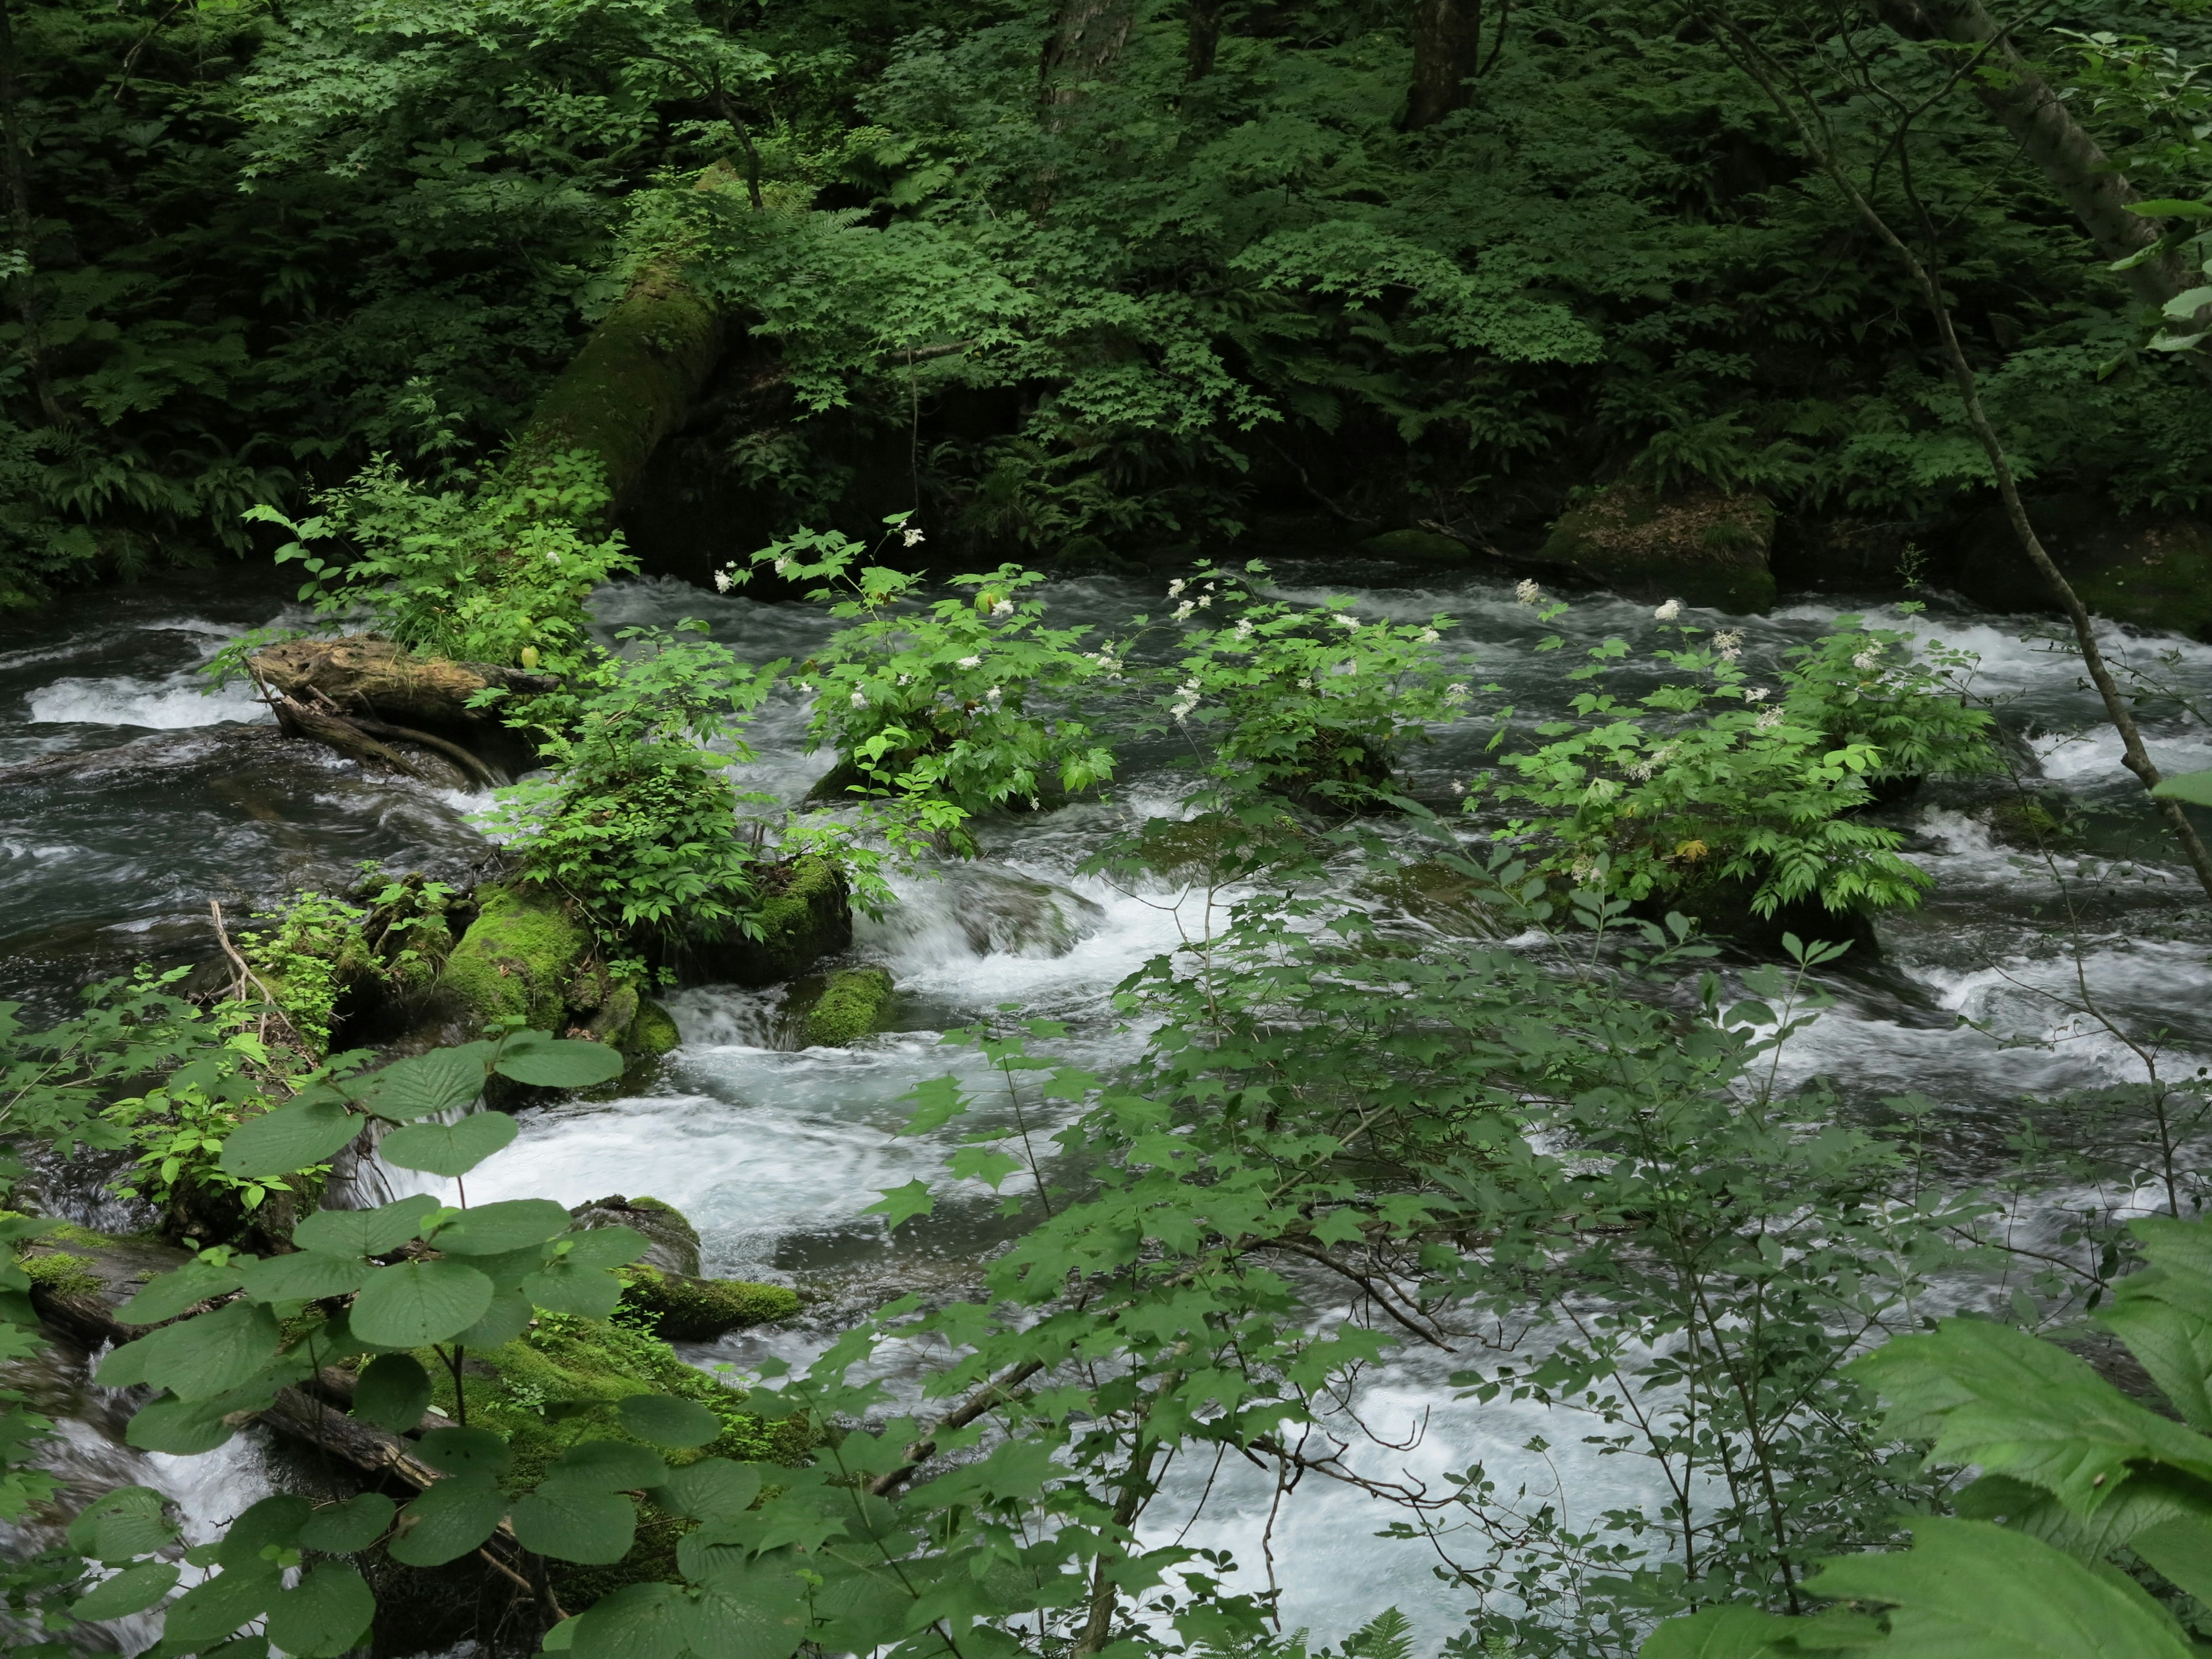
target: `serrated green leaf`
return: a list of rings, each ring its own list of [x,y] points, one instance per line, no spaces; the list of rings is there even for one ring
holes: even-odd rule
[[[178,1567],[167,1562],[145,1562],[131,1566],[102,1582],[74,1603],[70,1610],[76,1618],[88,1622],[105,1621],[143,1612],[165,1599],[181,1577]]]
[[[676,1513],[702,1521],[744,1513],[751,1507],[762,1487],[762,1472],[757,1465],[740,1465],[724,1458],[709,1458],[672,1471],[653,1494],[657,1504]]]
[[[218,1164],[226,1174],[246,1179],[283,1177],[324,1163],[354,1139],[366,1121],[332,1101],[302,1099],[245,1121],[226,1138]]]
[[[523,1036],[539,1037],[540,1034],[528,1033],[510,1040],[494,1067],[503,1076],[528,1085],[567,1090],[588,1088],[618,1079],[625,1068],[625,1057],[611,1045],[574,1039],[544,1037],[534,1042],[526,1042]]]
[[[635,1510],[629,1499],[615,1492],[585,1485],[550,1481],[514,1501],[510,1519],[517,1539],[526,1547],[552,1558],[587,1565],[607,1565],[619,1560],[628,1553],[635,1539]]]
[[[220,1266],[197,1260],[155,1279],[116,1310],[116,1318],[129,1324],[152,1325],[174,1319],[198,1303],[238,1288],[244,1276],[244,1267]]]
[[[176,1536],[176,1529],[167,1519],[167,1501],[161,1493],[145,1486],[130,1486],[112,1491],[86,1507],[68,1526],[66,1537],[71,1550],[111,1565],[167,1546]]]
[[[441,1252],[474,1256],[497,1256],[545,1243],[568,1231],[571,1218],[564,1207],[549,1200],[532,1199],[491,1203],[459,1214],[438,1228],[428,1241]]]
[[[387,1133],[379,1142],[379,1153],[387,1163],[452,1178],[463,1176],[514,1140],[519,1131],[513,1119],[500,1112],[476,1112],[451,1124],[417,1124]]]
[[[2192,1650],[2179,1626],[2137,1589],[2132,1596],[2105,1577],[2039,1540],[1984,1522],[1923,1518],[1911,1525],[1916,1544],[1911,1551],[1856,1555],[1831,1560],[1805,1588],[1820,1596],[1892,1606],[1890,1638],[1881,1650],[1885,1659],[2185,1659]]]
[[[275,1316],[264,1307],[241,1300],[158,1329],[112,1352],[102,1363],[96,1376],[102,1386],[118,1388],[153,1382],[185,1401],[204,1400],[241,1386],[275,1356],[282,1336]]]
[[[432,1397],[432,1384],[426,1370],[411,1355],[400,1353],[377,1356],[362,1371],[355,1387],[353,1414],[396,1434],[411,1434],[417,1428]]]
[[[877,1190],[882,1194],[878,1202],[864,1207],[860,1213],[885,1215],[887,1228],[895,1229],[903,1222],[919,1215],[928,1215],[933,1213],[933,1200],[925,1183],[917,1178],[899,1188]]]
[[[419,1194],[367,1211],[323,1209],[303,1219],[294,1231],[293,1241],[301,1249],[310,1249],[340,1256],[377,1256],[395,1249],[416,1237],[424,1219],[441,1207],[435,1197]]]
[[[507,1513],[507,1503],[490,1474],[471,1474],[440,1480],[410,1502],[398,1517],[403,1529],[387,1547],[387,1553],[404,1565],[435,1566],[457,1559],[480,1547],[491,1535]]]
[[[690,1448],[703,1445],[720,1437],[723,1426],[720,1419],[704,1406],[695,1401],[668,1396],[641,1395],[625,1397],[617,1404],[623,1426],[638,1437],[653,1444],[678,1448]]]
[[[408,1121],[472,1105],[483,1091],[494,1043],[480,1042],[433,1051],[390,1064],[366,1079],[356,1089],[356,1097],[364,1109],[386,1119]]]
[[[2212,1519],[2199,1516],[2171,1520],[2134,1534],[2128,1540],[2129,1547],[2174,1585],[2208,1607],[2212,1607]]]
[[[381,1492],[366,1492],[340,1504],[317,1509],[301,1526],[298,1542],[302,1549],[333,1555],[351,1554],[368,1548],[391,1528],[398,1510],[392,1499]]]
[[[2212,806],[2212,770],[2203,770],[2166,777],[2151,792],[2154,797],[2194,805]]]
[[[276,1597],[269,1612],[265,1632],[272,1645],[295,1659],[333,1659],[351,1650],[367,1632],[375,1611],[375,1598],[358,1571],[349,1565],[325,1562],[309,1569],[298,1585]]]
[[[415,1348],[446,1340],[484,1316],[495,1293],[490,1280],[458,1261],[406,1261],[378,1269],[354,1300],[349,1315],[351,1330],[362,1339],[387,1348]]]
[[[701,1585],[698,1595],[682,1607],[679,1621],[685,1644],[696,1659],[789,1659],[806,1634],[809,1621],[804,1603],[804,1587],[792,1569],[796,1565],[786,1557],[772,1556],[715,1571]]]
[[[360,1287],[373,1269],[362,1261],[309,1249],[257,1261],[246,1270],[242,1288],[250,1297],[264,1302],[312,1300],[349,1294]]]
[[[590,1440],[572,1447],[550,1466],[544,1477],[544,1483],[580,1486],[600,1491],[646,1490],[659,1486],[670,1473],[662,1458],[647,1448],[616,1441]]]

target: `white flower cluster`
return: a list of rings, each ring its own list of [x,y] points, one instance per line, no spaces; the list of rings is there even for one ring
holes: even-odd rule
[[[1653,613],[1655,619],[1663,623],[1672,623],[1680,617],[1681,607],[1680,600],[1671,599],[1655,609]]]
[[[1417,636],[1420,643],[1431,644],[1438,642],[1441,637],[1439,631],[1432,626],[1421,630]]]
[[[1085,653],[1086,659],[1095,663],[1109,678],[1119,679],[1126,665],[1113,655],[1112,650],[1110,647],[1097,652]]]
[[[1187,600],[1180,604],[1173,613],[1173,619],[1179,622],[1188,618],[1193,613],[1195,608],[1194,602]]]
[[[1255,624],[1248,618],[1240,618],[1235,625],[1234,632],[1237,638],[1240,640],[1249,640],[1255,630]]]
[[[1180,598],[1188,585],[1184,579],[1176,579],[1170,582],[1167,590],[1167,597],[1172,599]]]
[[[1745,696],[1747,702],[1755,703],[1764,702],[1772,695],[1770,688],[1755,686],[1747,690]]]
[[[958,659],[957,666],[964,670],[972,670],[981,666],[982,660],[980,655],[972,655]]]
[[[1716,633],[1712,642],[1723,662],[1733,663],[1738,660],[1741,653],[1742,635],[1740,629],[1729,629]]]
[[[1355,631],[1362,625],[1355,617],[1345,612],[1334,612],[1332,619],[1339,624]]]
[[[732,585],[732,578],[727,568],[715,570],[713,580],[718,592],[726,594],[730,591]]]
[[[993,686],[986,693],[985,700],[994,711],[1000,706],[1003,694],[1000,687]]]
[[[924,532],[920,527],[908,526],[902,532],[903,544],[909,549],[923,543],[926,539]]]
[[[1002,619],[1013,616],[1016,609],[1014,602],[1009,599],[1001,599],[993,605],[989,615],[994,619]]]
[[[1443,694],[1447,702],[1456,703],[1462,702],[1468,700],[1470,695],[1470,688],[1467,684],[1455,682],[1447,685]]]
[[[1177,686],[1175,700],[1170,703],[1170,713],[1177,724],[1182,723],[1189,713],[1195,708],[1200,698],[1200,688],[1199,681],[1194,678]]]
[[[1778,708],[1771,708],[1762,711],[1757,719],[1755,729],[1761,731],[1771,730],[1780,724],[1784,717],[1784,711]]]
[[[1533,606],[1540,604],[1546,596],[1540,586],[1532,579],[1523,579],[1516,586],[1515,597],[1519,605]]]
[[[787,575],[789,566],[788,559],[781,557],[774,562],[773,568],[775,574],[780,577]]]
[[[1852,665],[1863,672],[1873,672],[1878,668],[1881,646],[1878,642],[1870,645],[1852,658]]]
[[[556,551],[549,550],[545,556],[546,560],[549,564],[557,566],[560,562],[560,555]]]
[[[1455,796],[1464,796],[1467,793],[1467,787],[1464,782],[1454,780],[1449,786],[1452,793]]]
[[[1660,746],[1626,769],[1631,777],[1639,781],[1648,781],[1671,761],[1676,750],[1676,744],[1668,744]]]
[[[854,708],[864,708],[867,707],[868,701],[864,692],[856,690],[851,693],[849,701]]]

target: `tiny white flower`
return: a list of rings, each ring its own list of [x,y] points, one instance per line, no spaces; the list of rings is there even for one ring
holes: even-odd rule
[[[1255,630],[1255,624],[1248,618],[1242,618],[1236,623],[1234,631],[1237,637],[1241,640],[1250,639]]]
[[[1464,683],[1453,683],[1447,685],[1444,695],[1447,701],[1455,702],[1466,701],[1470,695],[1469,686]]]
[[[1211,604],[1211,594],[1197,599],[1196,605],[1197,608],[1201,609],[1208,608]]]
[[[1337,612],[1333,614],[1333,620],[1349,629],[1357,630],[1361,625],[1357,618],[1346,612]]]
[[[1673,623],[1680,615],[1681,607],[1679,600],[1670,599],[1656,608],[1653,613],[1655,618],[1663,623]]]
[[[851,705],[856,708],[865,708],[867,705],[867,700],[864,693],[856,690],[851,694],[850,700]]]
[[[718,592],[725,593],[729,592],[732,585],[732,578],[727,570],[717,570],[714,575],[714,582]]]
[[[1417,637],[1421,643],[1431,644],[1437,642],[1441,636],[1438,630],[1431,627],[1422,629]]]
[[[1183,601],[1176,609],[1173,615],[1174,620],[1180,621],[1188,618],[1193,613],[1194,606],[1192,601]]]
[[[786,575],[788,568],[788,559],[779,557],[774,563],[773,568],[775,574],[780,577]]]
[[[989,689],[986,695],[986,700],[994,709],[1000,704],[1003,694],[1000,688],[994,686]]]
[[[1014,603],[1010,599],[1000,599],[993,606],[989,615],[995,619],[1000,619],[1012,616],[1016,609]]]
[[[1771,694],[1771,689],[1765,687],[1752,687],[1746,691],[1745,696],[1747,702],[1757,703],[1765,701]]]
[[[896,679],[896,684],[902,687],[909,684],[911,677],[906,674],[900,674]]]
[[[1538,583],[1532,579],[1523,579],[1516,586],[1515,596],[1517,602],[1525,605],[1534,605],[1540,603],[1546,595]]]
[[[556,566],[561,562],[558,552],[548,551],[545,556],[548,563]]]
[[[1180,598],[1188,583],[1183,579],[1177,579],[1170,582],[1167,590],[1167,597],[1172,599]]]
[[[1869,672],[1877,669],[1880,648],[1879,645],[1870,647],[1856,655],[1852,659],[1853,666],[1863,672]]]
[[[1462,782],[1455,780],[1450,785],[1451,793],[1455,796],[1464,796],[1467,792],[1466,785]]]
[[[1756,729],[1762,731],[1770,730],[1779,725],[1783,718],[1783,709],[1771,708],[1760,712],[1756,723]]]
[[[803,694],[811,695],[816,688],[810,683],[800,682],[796,688]]]
[[[1037,796],[1033,795],[1028,799],[1031,811],[1041,811],[1041,801]]]
[[[918,527],[908,526],[902,531],[902,538],[904,545],[908,548],[922,544],[926,538],[923,531]]]
[[[1310,691],[1316,690],[1316,681],[1311,677],[1304,677],[1299,679],[1297,683],[1300,688]]]
[[[959,659],[957,665],[960,669],[970,670],[981,667],[982,659],[979,655],[971,655]]]

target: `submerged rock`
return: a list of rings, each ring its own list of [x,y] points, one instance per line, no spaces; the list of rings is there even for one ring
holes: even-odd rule
[[[1776,586],[1768,560],[1776,514],[1770,501],[1753,492],[1729,495],[1710,489],[1665,498],[1641,485],[1621,482],[1559,519],[1539,557],[1633,599],[1657,601],[1669,599],[1734,612],[1761,612],[1772,606]]]
[[[803,1031],[807,1047],[843,1047],[879,1029],[896,988],[890,975],[879,967],[860,967],[832,973],[804,1018]]]
[[[1009,872],[969,865],[949,872],[944,878],[955,900],[957,921],[975,953],[1058,957],[1097,931],[1106,915],[1103,907],[1065,888]]]

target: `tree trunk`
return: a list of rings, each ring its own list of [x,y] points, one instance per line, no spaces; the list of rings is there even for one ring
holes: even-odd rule
[[[2154,245],[2161,235],[2157,222],[2129,210],[2129,204],[2142,199],[2047,82],[2020,56],[2002,27],[1977,0],[1863,0],[1869,10],[1895,32],[1914,40],[1942,40],[1982,55],[1982,64],[1966,81],[1977,98],[2016,141],[2076,217],[2105,258],[2117,263]],[[2139,300],[2160,307],[2197,280],[2171,255],[2139,263],[2124,274]],[[2212,359],[2194,351],[2185,354],[2199,372],[2212,377]]]
[[[1482,71],[1481,48],[1484,16],[1483,0],[1418,0],[1413,28],[1414,64],[1404,125],[1408,131],[1420,131],[1467,104],[1470,94],[1468,83]]]
[[[1081,96],[1085,83],[1096,79],[1121,56],[1134,19],[1134,0],[1064,0],[1043,51],[1040,69],[1042,100],[1048,109],[1073,103]]]
[[[611,501],[605,515],[611,520],[637,484],[656,447],[680,425],[722,356],[727,336],[720,305],[691,282],[684,270],[687,251],[678,249],[639,271],[622,301],[599,323],[584,345],[541,398],[510,449],[508,465],[520,471],[546,457],[581,448],[602,463]],[[724,162],[702,171],[694,187],[702,190],[740,189],[744,182]]]
[[[1186,15],[1188,42],[1187,50],[1187,78],[1194,82],[1211,75],[1218,49],[1224,0],[1188,0]]]

